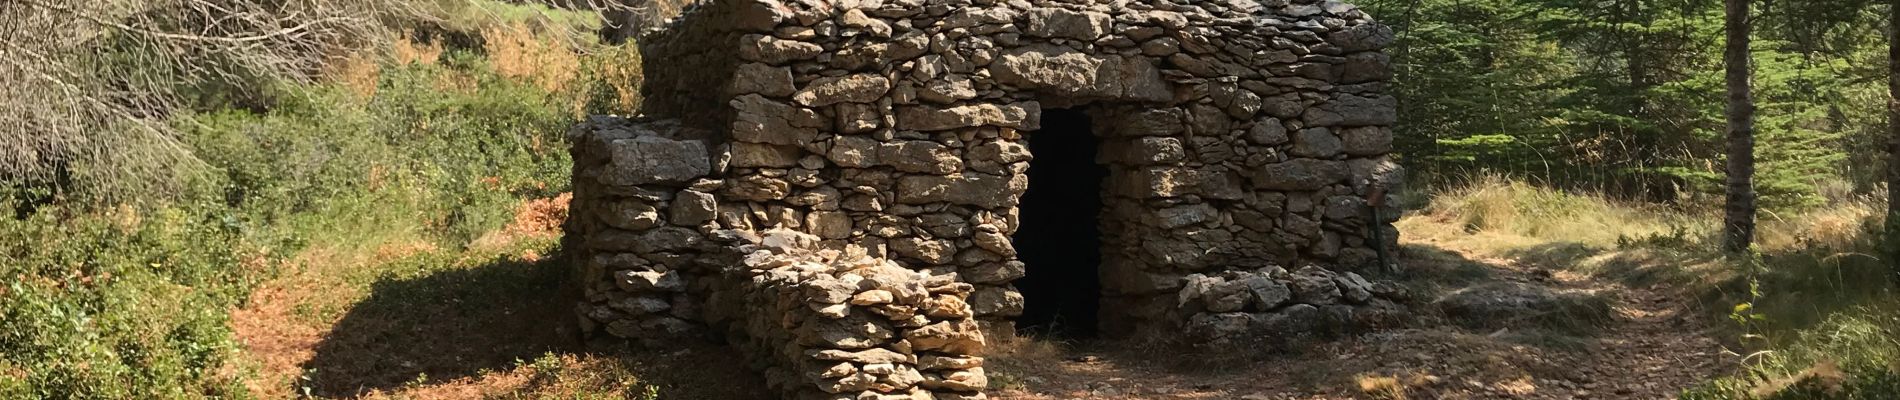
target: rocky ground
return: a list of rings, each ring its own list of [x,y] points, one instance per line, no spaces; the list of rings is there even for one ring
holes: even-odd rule
[[[991,399],[1053,399],[1664,399],[1735,364],[1735,359],[1705,332],[1712,323],[1688,298],[1663,287],[1633,286],[1494,255],[1481,236],[1449,238],[1437,233],[1407,232],[1404,258],[1418,320],[1408,328],[1296,344],[1284,352],[1237,345],[1185,353],[1129,343],[1025,339],[998,344],[988,364]],[[581,344],[555,320],[570,315],[557,297],[518,302],[561,275],[530,249],[492,261],[464,254],[444,258],[446,265],[419,267],[404,261],[445,252],[426,245],[395,242],[358,255],[312,252],[307,265],[263,286],[249,306],[234,312],[233,324],[255,371],[251,389],[262,398],[299,397],[456,399],[487,397],[769,399],[763,379],[744,368],[734,350],[709,343],[690,343],[663,352],[632,350],[623,345]],[[548,224],[518,223],[539,228],[511,233],[529,239],[554,232]],[[556,213],[524,209],[524,216]],[[523,240],[498,236],[499,243]]]
[[[1077,343],[1066,347],[1036,342],[1005,344],[1006,354],[994,358],[992,398],[1004,399],[1426,399],[1672,399],[1680,390],[1726,370],[1737,359],[1704,332],[1710,323],[1686,298],[1661,287],[1635,287],[1488,255],[1465,242],[1408,236],[1405,257],[1410,276],[1437,275],[1423,280],[1425,311],[1413,328],[1369,333],[1330,342],[1307,343],[1285,352],[1230,347],[1184,355],[1114,343]]]

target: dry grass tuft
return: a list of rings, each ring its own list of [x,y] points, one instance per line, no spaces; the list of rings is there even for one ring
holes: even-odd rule
[[[1428,387],[1441,383],[1442,379],[1434,375],[1416,371],[1391,375],[1375,374],[1362,374],[1352,378],[1361,393],[1372,399],[1383,400],[1408,400],[1416,387],[1421,391]]]
[[[1374,399],[1385,400],[1407,400],[1405,385],[1397,378],[1388,376],[1358,376],[1355,380],[1361,393]]]
[[[376,95],[381,73],[381,66],[372,52],[354,52],[334,63],[325,65],[325,71],[322,76],[344,88],[359,99],[368,100]]]
[[[1756,398],[1767,398],[1794,386],[1805,383],[1813,386],[1830,395],[1838,395],[1842,390],[1848,378],[1847,374],[1840,369],[1836,363],[1830,360],[1824,360],[1794,375],[1762,382],[1749,392]]]
[[[470,244],[470,248],[503,248],[511,246],[525,238],[542,238],[555,236],[561,234],[561,225],[566,220],[572,193],[563,193],[553,198],[528,200],[517,206],[513,221],[503,229],[484,235]],[[537,253],[533,258],[540,258]]]
[[[433,40],[421,43],[410,40],[395,40],[392,45],[391,52],[395,62],[401,65],[417,64],[424,65],[435,65],[445,51],[443,46]]]
[[[631,44],[599,49],[587,59],[586,73],[590,75],[590,80],[606,86],[593,89],[598,92],[594,101],[602,103],[590,105],[597,109],[618,114],[631,114],[639,109],[641,102],[640,88],[644,81],[643,61],[637,48]]]
[[[1677,228],[1691,225],[1692,218],[1652,206],[1617,201],[1602,197],[1537,186],[1496,176],[1486,176],[1467,185],[1446,190],[1433,196],[1430,204],[1420,213],[1438,221],[1457,224],[1469,232],[1491,232],[1511,234],[1534,239],[1553,239],[1602,246],[1613,245],[1623,238],[1649,236],[1668,233]]]
[[[580,76],[582,57],[563,40],[548,38],[552,33],[535,29],[521,22],[513,22],[503,25],[483,29],[484,46],[488,57],[496,71],[503,76],[524,79],[551,93],[565,92]]]
[[[1841,198],[1830,199],[1829,204],[1796,215],[1784,216],[1769,212],[1762,213],[1758,237],[1759,246],[1766,250],[1792,250],[1810,248],[1846,249],[1853,248],[1863,240],[1868,226],[1878,226],[1885,221],[1884,207],[1887,201],[1882,191],[1871,195],[1847,195]]]
[[[1061,364],[1067,353],[1060,343],[1026,336],[1018,336],[1012,333],[989,334],[985,366],[990,377],[990,389],[1022,389],[1026,386],[1025,377],[1050,375],[1057,372],[1050,369]]]

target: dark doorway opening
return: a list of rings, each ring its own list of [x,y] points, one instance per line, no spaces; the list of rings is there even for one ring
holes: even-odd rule
[[[1020,260],[1026,264],[1026,276],[1015,282],[1025,299],[1025,310],[1017,322],[1023,330],[1072,337],[1093,337],[1096,333],[1100,294],[1099,266],[1102,256],[1100,215],[1103,207],[1102,188],[1108,170],[1096,162],[1098,140],[1092,132],[1088,116],[1076,110],[1055,109],[1042,111],[1042,129],[1028,134],[1028,146],[1033,158],[1027,172],[1029,184],[1019,206],[1019,227],[1013,239]]]

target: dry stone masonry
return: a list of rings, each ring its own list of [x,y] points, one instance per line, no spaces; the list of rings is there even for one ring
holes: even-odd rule
[[[1045,110],[1070,109],[1088,114],[1108,176],[1101,196],[1101,329],[1112,336],[1189,332],[1194,340],[1221,341],[1381,323],[1397,312],[1396,291],[1358,275],[1377,268],[1379,250],[1396,247],[1393,201],[1380,201],[1402,174],[1390,157],[1396,102],[1388,93],[1390,30],[1351,5],[1331,0],[712,0],[640,40],[648,64],[644,117],[593,117],[573,128],[575,197],[567,247],[581,266],[576,280],[587,296],[578,309],[589,330],[651,343],[721,332],[752,355],[775,385],[794,398],[982,398],[982,330],[1007,333],[1026,301],[1010,282],[1039,270],[1018,260],[1016,246],[1036,238],[1014,238],[1031,158],[1026,139],[1038,133]]]

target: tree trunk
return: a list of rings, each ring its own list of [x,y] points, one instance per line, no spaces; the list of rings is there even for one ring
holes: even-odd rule
[[[1727,102],[1727,159],[1726,172],[1727,200],[1722,249],[1730,253],[1742,253],[1748,250],[1752,242],[1755,227],[1756,199],[1752,182],[1754,171],[1754,105],[1752,101],[1750,78],[1750,0],[1725,0],[1725,19],[1726,43],[1724,57],[1726,66]]]
[[[1887,177],[1889,203],[1888,207],[1885,232],[1892,278],[1896,284],[1900,284],[1900,4],[1889,4],[1889,71],[1888,82],[1890,99],[1888,105],[1889,153]]]

